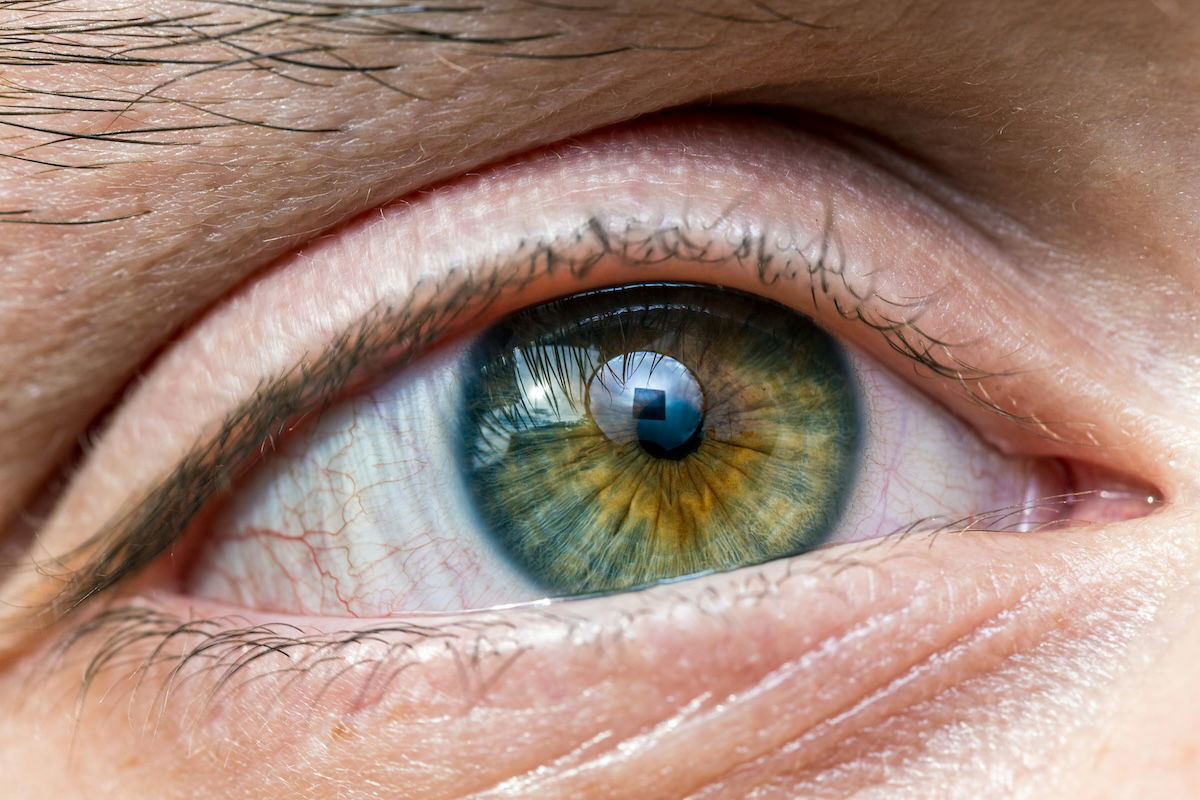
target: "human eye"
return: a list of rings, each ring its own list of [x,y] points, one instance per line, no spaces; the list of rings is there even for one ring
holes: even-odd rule
[[[808,608],[779,632],[811,644],[892,613],[886,639],[913,637],[947,614],[951,631],[977,622],[1034,585],[1017,572],[957,610],[951,602],[979,577],[997,550],[1052,546],[1052,527],[1145,514],[1154,491],[1129,484],[1094,454],[1096,431],[1057,406],[1053,332],[1012,325],[1026,299],[1005,293],[1020,267],[921,194],[832,142],[762,114],[681,116],[624,127],[517,160],[406,200],[319,241],[230,297],[161,357],[114,416],[45,526],[44,543],[95,527],[105,532],[71,556],[81,561],[51,605],[64,610],[103,592],[109,608],[90,616],[82,642],[104,642],[92,668],[105,682],[129,680],[115,665],[142,653],[136,686],[158,671],[180,706],[154,715],[188,727],[186,686],[215,678],[222,709],[263,700],[304,705],[322,720],[368,698],[374,715],[433,680],[445,705],[518,653],[521,665],[486,701],[527,689],[528,673],[577,662],[580,636],[618,661],[605,637],[665,638],[669,619],[719,611],[704,637],[730,659],[731,630]],[[716,413],[712,432],[660,447],[684,447],[674,458],[625,440],[641,469],[674,470],[671,477],[631,479],[610,450],[573,474],[564,438],[583,432],[609,450],[629,431],[634,399],[614,398],[604,411],[584,399],[606,367],[650,379],[636,353],[671,360],[671,391],[732,392],[728,411],[685,402],[680,414]],[[538,431],[535,386],[560,405],[549,426]],[[823,432],[824,441],[738,448],[749,437],[801,438]],[[670,484],[701,464],[711,494]],[[708,451],[723,443],[764,462],[743,466]],[[621,504],[644,519],[618,524],[603,517]],[[656,551],[630,554],[637,537],[665,537]],[[497,610],[492,607],[573,595],[601,596]],[[154,702],[136,687],[124,686],[144,712]],[[891,535],[942,528],[933,551],[928,537]],[[929,602],[899,613],[912,590]],[[858,663],[852,649],[840,648],[841,669]],[[452,679],[468,654],[470,679]],[[538,445],[504,442],[526,431]],[[707,534],[710,547],[675,541]],[[558,424],[584,418],[573,434]]]
[[[599,718],[571,730],[584,743],[610,729],[629,742],[648,732],[615,719],[618,689],[604,677],[624,668],[640,670],[648,697],[669,664],[692,659],[703,666],[669,688],[694,699],[696,714],[718,714],[747,673],[764,689],[758,712],[811,695],[814,727],[938,653],[963,670],[955,642],[971,633],[964,658],[987,655],[989,624],[1012,636],[1044,634],[1056,612],[1051,598],[1033,615],[1015,613],[1045,583],[1015,552],[1060,553],[1094,522],[1135,518],[1153,510],[1157,490],[1125,476],[1099,421],[1074,415],[1059,354],[1063,335],[1012,289],[1023,267],[941,205],[847,146],[750,109],[740,114],[685,114],[638,122],[520,157],[384,207],[265,271],[218,306],[161,356],[116,411],[45,524],[40,540],[70,571],[14,582],[9,600],[61,613],[86,606],[62,659],[86,651],[91,691],[124,691],[131,708],[180,737],[187,730],[227,756],[236,747],[270,762],[267,750],[321,731],[365,730],[397,717],[396,735],[436,785],[446,731],[509,724],[505,709],[561,705],[564,693],[592,691],[607,704]],[[231,731],[227,719],[254,711],[265,737]],[[1079,565],[1047,556],[1044,569],[1069,574]],[[556,729],[532,720],[527,735],[547,741]],[[789,735],[762,724],[765,749]],[[818,684],[852,675],[822,694]]]
[[[15,0],[0,15],[0,797],[626,798],[653,799],[1193,796],[1197,778],[1200,441],[1200,261],[1196,3],[891,3],[868,0],[498,0],[425,4],[305,0]],[[829,469],[797,455],[796,437],[822,426],[809,410],[781,416],[803,385],[823,385],[840,436],[804,443]],[[711,488],[712,507],[676,502],[649,538],[637,524],[683,474]],[[714,463],[753,436],[774,445],[739,449],[746,477],[713,482]],[[566,451],[594,442],[590,473]],[[631,482],[623,457],[653,478]],[[749,386],[779,401],[758,406]]]
[[[252,355],[224,364],[230,335],[278,357],[277,379],[221,419],[197,412],[217,433],[190,432],[203,446],[129,517],[135,530],[102,547],[101,569],[77,571],[60,602],[70,605],[130,572],[189,532],[199,555],[181,580],[201,598],[274,613],[369,617],[483,608],[547,597],[596,594],[789,557],[824,545],[936,528],[1023,530],[1128,513],[1151,495],[1043,451],[1047,441],[1063,450],[1087,430],[1044,420],[991,387],[1038,379],[1037,343],[1015,338],[991,284],[1013,268],[898,183],[832,145],[761,115],[738,120],[698,115],[648,122],[497,168],[495,173],[411,201],[279,268],[219,310],[147,377],[106,437],[138,436],[164,408],[214,402],[237,379],[250,391],[265,371]],[[622,439],[636,401],[611,397],[652,386],[654,369],[673,378],[690,431],[678,444]],[[78,480],[129,474],[126,446],[100,448]],[[874,362],[883,361],[976,418],[979,434]],[[470,245],[412,246],[432,230],[458,238],[452,218],[471,225]],[[848,362],[832,333],[864,349]],[[585,187],[574,204],[557,194],[576,181]],[[485,330],[478,344],[459,345],[472,324]],[[70,519],[74,499],[68,494],[59,513]],[[769,180],[769,170],[791,170],[787,180]],[[828,334],[800,311],[828,321]],[[420,365],[431,348],[441,362]],[[571,437],[584,451],[562,451]]]
[[[695,284],[640,284],[578,294],[516,312],[464,344],[445,346],[436,357],[331,408],[281,442],[201,533],[201,554],[186,579],[188,591],[249,608],[294,613],[382,617],[410,612],[451,611],[628,589],[689,575],[753,565],[834,543],[940,527],[1024,530],[1070,520],[1085,499],[1058,460],[1004,456],[862,356],[849,356],[808,318],[759,297]]]

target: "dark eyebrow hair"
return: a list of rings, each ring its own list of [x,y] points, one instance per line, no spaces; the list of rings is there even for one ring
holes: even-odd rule
[[[432,58],[443,70],[453,68],[441,50],[486,58],[558,61],[605,58],[635,51],[704,49],[704,42],[667,39],[695,33],[686,26],[661,27],[668,17],[679,16],[731,25],[780,25],[813,29],[826,29],[778,9],[764,0],[726,0],[724,6],[711,9],[654,5],[630,10],[617,3],[571,3],[542,1],[413,3],[361,0],[188,0],[177,13],[153,14],[140,10],[78,8],[69,0],[15,0],[5,5],[11,20],[0,20],[0,65],[6,73],[0,88],[0,127],[14,128],[40,141],[0,157],[62,170],[103,169],[104,163],[72,163],[37,151],[65,142],[90,141],[129,146],[133,151],[196,144],[196,137],[217,129],[244,127],[301,134],[333,134],[343,129],[315,118],[303,125],[271,122],[270,101],[263,98],[240,110],[229,102],[330,85],[330,80],[355,77],[397,94],[401,101],[437,101],[424,92],[420,71]],[[46,218],[33,208],[0,208],[0,224],[99,225],[153,213],[153,209],[79,219]],[[242,94],[212,99],[186,88],[193,79],[218,71],[256,74],[253,90],[237,89]],[[28,69],[83,66],[91,69],[93,89],[20,79]],[[600,19],[636,21],[645,34],[615,33],[596,23]],[[158,121],[148,124],[124,118],[137,110],[153,113]],[[121,88],[142,75],[154,82],[139,89]],[[106,68],[125,70],[106,78]]]
[[[65,618],[142,570],[181,539],[204,508],[266,454],[304,418],[320,413],[358,385],[377,382],[381,374],[398,372],[433,345],[471,324],[510,295],[518,295],[529,285],[555,272],[583,279],[603,257],[616,257],[632,268],[674,260],[712,268],[731,263],[755,271],[765,288],[800,273],[809,277],[814,303],[825,297],[832,313],[862,324],[884,338],[893,350],[934,376],[963,385],[1003,375],[971,367],[955,356],[953,346],[928,336],[919,326],[919,305],[910,299],[897,304],[875,295],[855,294],[839,264],[826,259],[830,249],[822,244],[813,258],[793,246],[775,256],[765,257],[774,247],[772,233],[763,231],[733,247],[730,256],[715,257],[712,242],[675,228],[650,229],[629,224],[607,227],[594,217],[566,238],[569,251],[553,242],[525,241],[518,252],[476,272],[466,269],[454,271],[442,285],[416,288],[416,297],[400,308],[374,308],[317,355],[304,357],[283,374],[263,381],[246,401],[226,416],[213,435],[195,446],[144,498],[54,565],[39,568],[59,583],[59,589],[43,607],[32,609],[39,627]],[[1038,421],[1019,417],[992,404],[989,409],[1018,424]],[[833,291],[849,291],[857,303],[839,299]],[[823,235],[825,242],[836,238],[830,221]],[[889,307],[896,316],[878,310]]]

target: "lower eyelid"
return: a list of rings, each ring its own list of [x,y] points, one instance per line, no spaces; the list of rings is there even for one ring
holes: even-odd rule
[[[285,770],[284,753],[308,752],[317,775],[336,775],[352,765],[353,781],[387,780],[389,767],[400,754],[432,796],[504,787],[524,797],[588,795],[586,776],[603,765],[652,796],[648,776],[696,788],[725,778],[736,763],[779,757],[784,768],[854,785],[883,753],[902,754],[892,767],[963,757],[959,738],[942,736],[966,718],[988,735],[990,757],[1000,757],[1006,747],[1061,757],[1059,749],[1028,745],[1086,725],[1103,724],[1112,672],[1092,665],[1115,663],[1173,585],[1189,578],[1178,548],[1187,537],[1162,536],[1174,524],[1167,518],[1145,532],[1134,521],[1101,537],[1090,531],[1002,536],[972,533],[855,544],[751,570],[618,596],[463,617],[358,621],[358,634],[321,631],[311,619],[229,620],[221,607],[149,596],[140,614],[99,626],[70,645],[60,663],[94,667],[87,694],[107,701],[81,705],[80,732],[91,734],[116,705],[135,730],[177,747],[187,742],[213,770],[213,790]],[[506,758],[482,758],[464,773],[458,748],[464,741],[505,750]]]

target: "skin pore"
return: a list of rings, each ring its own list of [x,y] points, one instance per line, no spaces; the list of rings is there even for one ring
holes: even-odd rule
[[[1188,797],[1200,785],[1200,14],[1187,2],[13,3],[0,13],[0,770],[17,797]],[[471,325],[520,307],[629,278],[611,245],[632,218],[660,220],[686,196],[698,230],[789,230],[804,242],[831,229],[848,268],[894,307],[920,298],[923,314],[905,329],[922,345],[951,342],[957,367],[944,375],[896,352],[894,342],[853,316],[829,313],[803,275],[770,282],[756,263],[721,251],[723,283],[807,310],[1009,453],[1082,464],[1078,486],[1149,487],[1161,507],[1020,536],[977,532],[856,544],[631,594],[435,619],[292,619],[165,592],[202,490],[153,516],[146,500],[265,386],[305,385],[307,358],[333,343],[374,308],[395,314],[456,306],[454,277],[531,263],[515,244],[546,236],[568,262],[579,229],[607,246],[585,277],[495,282],[497,299]],[[114,585],[37,612],[139,512],[161,533],[181,526]],[[280,393],[241,442],[247,454],[316,400]],[[639,280],[703,280],[679,249]],[[439,336],[392,320],[380,340],[399,336],[414,349]],[[360,363],[325,381],[331,392],[354,382]],[[408,362],[381,344],[377,361],[393,368]],[[684,106],[693,110],[639,124],[629,121]]]

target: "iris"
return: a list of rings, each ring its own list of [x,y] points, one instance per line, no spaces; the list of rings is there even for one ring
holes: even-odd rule
[[[686,284],[652,284],[583,293],[523,310],[492,327],[474,347],[464,391],[461,429],[463,481],[484,529],[512,563],[550,594],[566,595],[618,590],[697,573],[734,568],[802,552],[830,539],[854,483],[862,425],[853,374],[837,343],[808,318],[772,302],[729,290]]]

